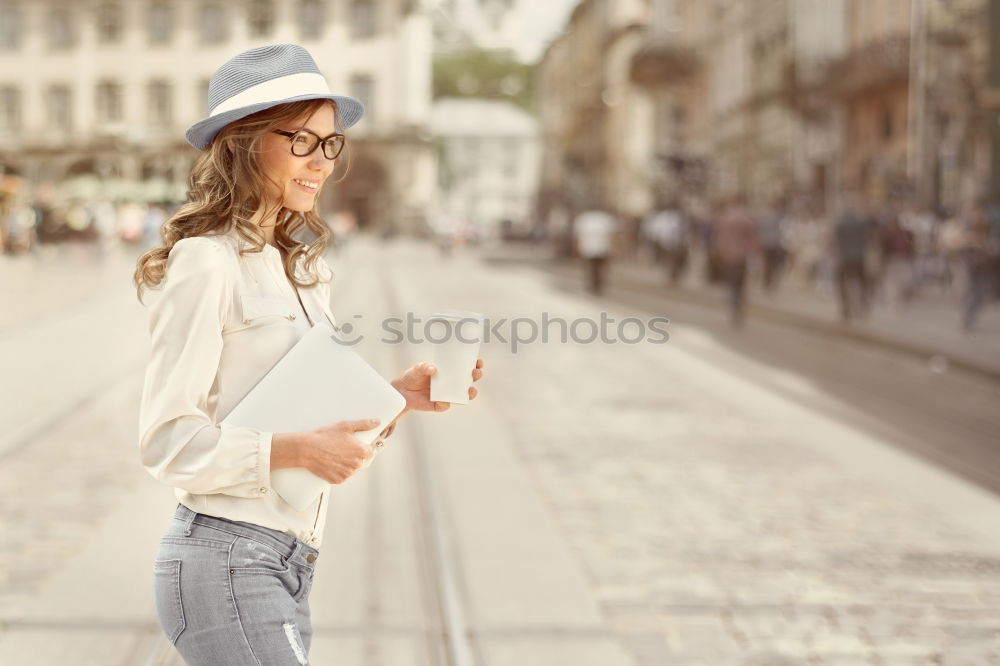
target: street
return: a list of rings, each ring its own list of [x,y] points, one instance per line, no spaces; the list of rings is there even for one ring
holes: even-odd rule
[[[756,316],[747,330],[735,332],[726,325],[724,308],[683,298],[680,293],[655,282],[639,283],[617,266],[609,297],[639,310],[655,312],[665,309],[672,320],[696,326],[702,336],[709,336],[714,344],[706,346],[694,338],[686,340],[685,350],[724,362],[726,368],[752,377],[790,399],[851,424],[912,453],[918,454],[996,493],[1000,493],[1000,457],[996,456],[997,434],[1000,430],[1000,388],[995,373],[951,371],[938,372],[932,358],[917,356],[896,349],[894,354],[842,335],[839,330],[825,331],[820,327],[799,328]],[[547,260],[544,264],[550,285],[566,292],[581,289],[580,267],[557,265]],[[997,313],[989,312],[994,329],[969,339],[968,345],[992,348]]]
[[[331,510],[312,597],[314,634],[310,664],[360,666],[424,664],[543,665],[907,664],[986,665],[1000,663],[1000,461],[995,446],[1000,426],[998,384],[964,372],[933,372],[918,359],[753,318],[745,331],[730,332],[723,312],[615,283],[602,298],[586,294],[578,271],[488,261],[483,248],[466,248],[445,256],[431,244],[401,237],[385,242],[360,235],[328,259],[334,270],[333,313],[363,337],[358,350],[388,378],[429,357],[424,346],[380,342],[385,319],[446,309],[478,310],[491,319],[626,320],[670,319],[668,342],[559,342],[556,326],[547,342],[492,339],[482,347],[486,373],[477,399],[439,414],[406,415],[374,464],[341,486]],[[131,283],[135,251],[66,244],[35,256],[0,257],[0,332],[5,432],[0,437],[0,619],[0,664],[182,664],[162,637],[152,604],[152,564],[157,541],[176,503],[139,465],[135,430],[148,342],[145,316]]]

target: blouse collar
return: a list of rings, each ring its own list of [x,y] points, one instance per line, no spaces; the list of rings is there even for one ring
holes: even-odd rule
[[[226,232],[225,236],[231,240],[239,251],[248,250],[253,251],[254,247],[253,243],[239,235],[234,226]],[[280,260],[280,252],[277,247],[265,242],[260,253],[265,256],[271,254]]]

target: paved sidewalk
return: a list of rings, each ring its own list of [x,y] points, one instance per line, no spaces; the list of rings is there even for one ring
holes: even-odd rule
[[[991,666],[1000,662],[999,564],[1000,504],[995,496],[890,445],[830,413],[792,401],[772,385],[790,377],[780,369],[731,363],[723,345],[698,327],[672,322],[670,345],[532,344],[498,364],[491,355],[490,392],[505,397],[499,404],[526,469],[544,493],[584,565],[603,612],[623,643],[641,666],[859,666]],[[610,298],[596,299],[552,286],[534,270],[506,270],[502,280],[474,281],[471,276],[484,272],[472,252],[448,258],[453,275],[468,275],[467,302],[507,304],[488,312],[493,317],[544,311],[596,320],[602,310],[618,321],[636,312]],[[415,247],[405,263],[418,267],[413,287],[434,295],[447,289],[447,277],[430,269],[433,259]]]
[[[332,507],[314,589],[314,665],[432,666],[441,635],[414,470],[422,458],[441,509],[455,587],[477,666],[774,666],[778,665],[993,666],[1000,657],[1000,500],[821,411],[790,400],[767,386],[781,371],[765,368],[750,372],[728,362],[719,344],[698,328],[672,323],[670,345],[529,345],[515,355],[496,340],[482,348],[488,371],[479,400],[445,414],[408,415],[375,465],[342,489]],[[0,664],[180,665],[162,641],[151,607],[150,562],[174,497],[136,466],[132,415],[137,406],[141,365],[89,405],[91,425],[74,411],[50,434],[9,454],[19,464],[6,475],[85,466],[78,459],[56,466],[56,452],[73,449],[105,479],[59,489],[46,507],[37,499],[8,507],[6,541],[28,568],[17,573],[45,579],[9,605],[0,597]],[[444,259],[429,245],[401,239],[383,247],[359,238],[353,261],[335,263],[334,312],[342,323],[361,313],[370,335],[379,316],[454,307],[497,314],[554,311],[597,319],[599,306],[619,318],[625,308],[548,287],[534,270],[487,271],[471,252]],[[71,514],[85,533],[61,546],[48,535],[53,513],[78,504],[86,515]],[[373,363],[386,374],[427,357],[424,350],[405,345],[373,354]],[[24,354],[37,356],[48,348],[25,341]]]
[[[429,545],[431,538],[419,498],[423,485],[438,498],[452,573],[476,664],[487,666],[543,666],[566,663],[582,666],[631,666],[635,664],[608,629],[576,555],[530,479],[523,474],[513,441],[497,417],[496,396],[484,395],[470,406],[443,414],[406,415],[375,464],[335,490],[311,599],[314,635],[309,662],[318,666],[432,666],[439,663],[443,634]],[[57,427],[9,452],[4,480],[17,498],[2,506],[0,526],[9,537],[0,549],[0,565],[11,565],[0,579],[0,664],[33,664],[41,666],[183,666],[178,654],[164,640],[153,608],[151,577],[157,544],[176,504],[172,491],[151,479],[139,466],[133,431],[144,365],[130,352],[122,361],[130,370],[81,412],[74,411]],[[371,323],[387,308],[388,295],[405,287],[405,273],[374,261],[381,248],[373,239],[358,238],[345,256],[334,257],[334,312],[342,324],[359,312]],[[426,357],[419,348],[374,344],[361,343],[358,350],[386,377]],[[144,315],[127,291],[118,290],[106,306],[128,311],[128,327],[97,329],[115,343],[125,334],[137,337]],[[30,347],[22,331],[32,320],[11,323],[8,333],[27,357],[36,358],[46,349]],[[52,469],[55,489],[40,496],[36,481]],[[421,486],[415,474],[418,455],[425,460],[429,478]],[[476,447],[456,449],[469,432],[477,430]],[[411,306],[420,295],[406,293],[400,298]]]
[[[914,303],[898,312],[890,311],[877,297],[869,317],[849,324],[839,320],[837,293],[819,291],[802,284],[800,275],[788,275],[773,294],[766,294],[759,286],[759,277],[751,273],[748,277],[748,303],[749,325],[758,317],[786,324],[849,337],[926,359],[938,370],[945,370],[949,364],[1000,380],[1000,308],[995,304],[985,307],[974,331],[966,333],[959,329],[960,311],[955,295],[930,292],[920,295]],[[726,309],[726,294],[723,286],[705,283],[701,256],[695,251],[684,279],[677,285],[669,285],[665,267],[640,258],[614,258],[609,266],[608,282],[611,287],[654,291],[667,297]],[[527,263],[562,273],[578,273],[582,289],[585,267],[578,259],[554,259],[550,246],[511,243],[479,249],[485,259],[497,262]]]

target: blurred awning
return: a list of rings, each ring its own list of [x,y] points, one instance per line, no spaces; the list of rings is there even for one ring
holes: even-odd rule
[[[160,201],[169,200],[172,195],[172,188],[170,182],[163,178],[153,178],[139,183],[138,194],[138,200],[147,203],[152,203]]]
[[[163,178],[155,178],[144,181],[137,181],[118,178],[102,179],[92,174],[83,174],[62,181],[55,186],[56,195],[62,200],[75,199],[85,200],[106,199],[117,201],[142,202],[147,203],[165,201],[183,201],[188,190],[184,184],[173,183]]]
[[[102,182],[102,195],[106,198],[118,201],[137,201],[142,192],[142,182],[118,178],[111,178]]]
[[[81,174],[62,181],[56,184],[55,189],[56,196],[61,199],[70,199],[74,198],[83,199],[92,199],[97,197],[101,192],[102,187],[100,179],[95,174]]]

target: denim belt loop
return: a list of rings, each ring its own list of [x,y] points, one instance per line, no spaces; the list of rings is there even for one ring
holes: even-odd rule
[[[184,521],[185,529],[185,536],[191,536],[192,532],[192,528],[191,526],[198,513],[186,508],[188,514]]]
[[[297,539],[292,553],[289,557],[290,560],[301,566],[305,567],[311,571],[315,569],[315,563],[318,558],[318,551]]]

